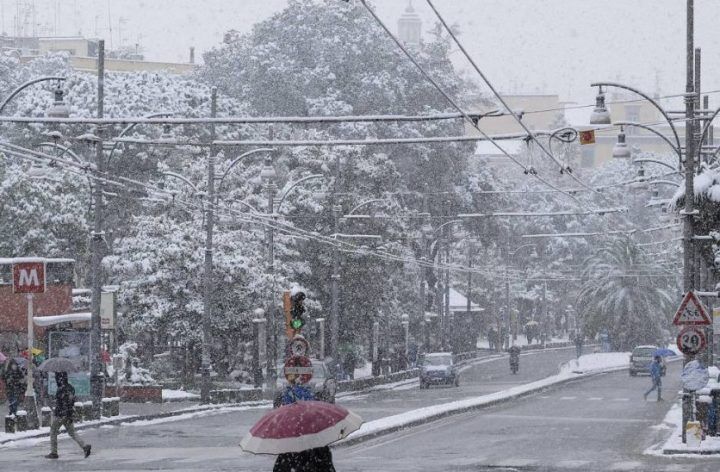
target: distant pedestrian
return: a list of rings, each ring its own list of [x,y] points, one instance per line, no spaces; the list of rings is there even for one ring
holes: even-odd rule
[[[67,372],[58,372],[54,375],[57,386],[55,410],[50,432],[51,452],[44,457],[51,459],[56,459],[59,457],[57,453],[57,440],[59,432],[61,426],[65,426],[66,430],[71,438],[78,444],[83,451],[86,458],[91,454],[91,444],[85,444],[76,433],[73,418],[75,398],[75,392],[74,388],[68,381]]]
[[[22,396],[25,385],[24,373],[18,364],[14,359],[9,359],[7,362],[4,370],[3,379],[6,389],[6,394],[8,399],[9,415],[16,415],[21,397]]]
[[[661,394],[661,379],[662,371],[661,356],[655,356],[649,367],[650,377],[651,375],[652,384],[651,388],[644,394],[644,398],[646,401],[648,396],[652,391],[657,389],[657,401],[663,401]]]
[[[576,356],[577,360],[578,359],[582,356],[583,350],[584,336],[580,333],[578,333],[575,338]]]

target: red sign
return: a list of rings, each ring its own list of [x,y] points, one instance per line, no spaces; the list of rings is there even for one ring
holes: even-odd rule
[[[704,349],[706,345],[706,338],[702,328],[692,327],[687,327],[681,331],[677,338],[677,346],[683,354],[689,355],[693,355],[698,353]]]
[[[683,299],[673,319],[673,324],[678,326],[683,325],[711,325],[711,320],[706,310],[693,291],[689,291]]]
[[[308,357],[304,356],[294,356],[285,361],[284,374],[289,383],[304,384],[308,383],[311,379],[313,375],[312,363]]]
[[[13,293],[45,293],[45,266],[44,262],[23,262],[13,264]]]
[[[595,144],[596,140],[595,138],[595,134],[594,130],[587,130],[585,131],[580,131],[579,134],[579,140],[581,145],[586,145]]]

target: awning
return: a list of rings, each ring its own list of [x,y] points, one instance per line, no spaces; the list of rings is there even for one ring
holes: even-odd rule
[[[33,317],[33,321],[36,326],[43,327],[52,326],[58,324],[70,322],[90,322],[91,318],[91,313],[87,312],[80,313],[73,313],[61,315],[42,316],[38,317]]]

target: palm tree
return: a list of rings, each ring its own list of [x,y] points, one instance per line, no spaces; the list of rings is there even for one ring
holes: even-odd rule
[[[585,334],[590,336],[605,330],[610,335],[613,348],[620,350],[628,350],[638,344],[663,342],[665,328],[669,326],[672,303],[675,296],[676,275],[663,266],[663,261],[652,260],[635,242],[628,238],[614,240],[600,249],[584,261],[585,268],[582,273],[583,284],[578,295],[578,303],[579,313],[583,321]]]

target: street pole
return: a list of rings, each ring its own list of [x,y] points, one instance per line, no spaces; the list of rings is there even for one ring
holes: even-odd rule
[[[338,364],[339,324],[339,281],[340,277],[339,270],[339,253],[337,245],[333,245],[332,262],[331,289],[331,308],[330,331],[330,353],[333,363]],[[339,189],[340,169],[340,160],[339,155],[336,158],[335,180],[333,184],[333,191],[331,195],[331,199],[333,222],[333,234],[337,235],[339,232],[339,222],[342,212],[342,206],[337,204],[337,193]]]
[[[93,405],[93,418],[99,418],[101,413],[101,402],[103,391],[103,371],[101,367],[101,319],[100,315],[102,286],[102,263],[104,248],[104,221],[103,180],[106,172],[105,160],[103,154],[103,143],[102,138],[104,131],[103,125],[98,125],[96,134],[99,139],[95,142],[96,166],[100,178],[95,181],[93,189],[94,215],[92,238],[91,270],[92,278],[90,353],[90,367],[91,397]],[[104,94],[105,44],[103,39],[98,42],[97,83],[98,96],[97,101],[97,119],[102,119],[104,115]]]
[[[449,346],[450,351],[454,352],[454,349],[452,345],[448,331],[448,325],[452,326],[450,306],[450,273],[449,269],[445,269],[444,274],[445,280],[444,293],[445,291],[444,304],[444,313],[442,330],[443,332],[442,336],[443,344],[443,351],[447,350]],[[450,241],[451,237],[448,237],[445,241],[444,250],[445,248],[445,258],[446,264],[450,265]],[[447,229],[448,233],[449,229]]]
[[[544,349],[547,341],[548,333],[548,317],[546,299],[547,285],[547,281],[544,281],[543,284],[542,300],[543,320],[543,341],[542,345]]]
[[[33,316],[33,293],[26,294],[27,303],[28,351],[27,376],[25,398],[25,408],[27,415],[27,429],[37,429],[39,424],[37,405],[34,391],[33,374],[33,353],[34,339]]]
[[[318,357],[322,361],[325,357],[325,318],[318,318],[315,320],[318,324],[318,328],[319,332],[318,337],[319,350]]]
[[[683,289],[685,294],[694,289],[694,246],[692,238],[694,234],[693,222],[694,204],[695,136],[694,120],[695,116],[695,97],[691,94],[695,92],[694,71],[694,0],[687,0],[687,11],[686,20],[687,24],[686,53],[686,88],[685,105],[686,109],[685,138],[686,144],[685,167],[685,190],[683,216],[684,214],[683,235],[683,260],[684,264]],[[682,406],[682,442],[686,444],[686,424],[692,418],[693,410],[692,398],[693,394],[684,388]],[[684,363],[691,361],[691,356],[685,356]]]
[[[215,146],[211,145],[209,153],[207,166],[208,174],[208,198],[206,204],[206,230],[204,272],[204,291],[202,329],[201,385],[201,403],[209,403],[210,381],[210,334],[212,323],[213,306],[212,294],[213,286],[212,282],[213,272],[213,240],[215,193]],[[217,88],[213,87],[211,91],[211,117],[215,118],[217,114]],[[210,127],[211,143],[215,141],[216,135],[215,126],[213,122]]]
[[[274,228],[272,224],[267,227],[268,267],[268,272],[271,277],[271,288],[267,313],[267,328],[270,347],[266,362],[267,382],[269,389],[275,388],[276,382],[276,374],[277,338],[274,306],[275,286],[274,245]],[[269,158],[266,164],[266,169],[267,211],[269,220],[274,223],[275,219],[274,213],[274,201],[277,188],[275,181],[275,173],[272,167],[272,162]]]

